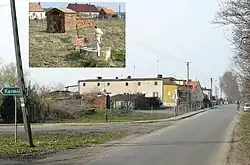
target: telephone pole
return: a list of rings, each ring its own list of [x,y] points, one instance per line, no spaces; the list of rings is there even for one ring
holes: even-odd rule
[[[190,74],[190,63],[192,62],[186,62],[187,68],[187,85],[189,88],[189,82],[190,76],[189,78]],[[188,92],[187,96],[187,100],[190,107],[191,104],[191,92]]]
[[[30,146],[30,147],[34,147],[32,136],[31,126],[30,125],[28,116],[28,112],[26,106],[26,93],[24,77],[22,63],[20,47],[18,30],[17,21],[15,4],[15,0],[10,0],[11,14],[12,18],[13,30],[14,41],[15,49],[16,60],[17,70],[18,79],[20,91],[20,97],[21,107],[23,118],[24,124],[24,128],[27,135],[27,139]]]
[[[213,78],[210,78],[210,82],[211,88],[210,86],[211,90],[210,99],[211,101],[213,97],[213,92],[212,94],[213,90]]]

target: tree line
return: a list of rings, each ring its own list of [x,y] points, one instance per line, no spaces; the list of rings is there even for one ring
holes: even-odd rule
[[[241,97],[247,100],[250,99],[250,58],[250,19],[250,0],[227,0],[220,3],[220,10],[216,14],[215,18],[212,23],[219,25],[226,26],[232,29],[231,38],[230,36],[228,40],[234,45],[233,53],[234,52],[233,60],[236,66],[234,71],[225,72],[220,81],[224,92],[228,97],[232,97],[235,99]],[[242,93],[240,97],[239,91]]]
[[[26,105],[29,113],[30,120],[34,122],[37,122],[43,120],[47,120],[45,119],[50,117],[49,116],[47,112],[45,107],[49,104],[48,96],[51,91],[58,90],[63,90],[64,86],[63,85],[59,83],[54,85],[45,85],[31,84],[29,80],[28,79],[28,73],[23,74],[25,75],[26,85],[27,101]],[[0,90],[4,87],[19,87],[18,82],[16,69],[16,65],[13,63],[5,64],[5,65],[0,63]],[[15,101],[13,96],[6,96],[0,95],[0,122],[13,122],[14,120],[14,116],[15,112],[14,111]],[[17,100],[17,106],[18,122],[22,122],[22,116],[20,108],[20,102],[18,98]]]

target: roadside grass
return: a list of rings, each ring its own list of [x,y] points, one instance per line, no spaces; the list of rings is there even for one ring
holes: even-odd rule
[[[17,144],[14,143],[14,137],[10,136],[0,136],[0,157],[14,157],[19,155],[30,154],[33,156],[40,153],[41,152],[50,152],[69,149],[74,149],[79,148],[88,147],[94,144],[101,144],[110,141],[119,139],[126,136],[128,134],[125,132],[114,132],[110,133],[104,133],[97,136],[80,136],[58,135],[54,135],[50,134],[41,136],[33,136],[33,142],[34,140],[35,147],[30,147],[26,144],[26,140],[24,136],[19,136],[17,142]]]
[[[110,115],[112,116],[108,115],[108,122],[123,122],[136,121],[149,120],[166,119],[169,117],[166,115],[155,115],[150,113],[146,114],[134,113],[130,114],[129,112],[129,114],[119,115],[114,114]],[[91,123],[106,122],[105,114],[109,114],[111,112],[108,110],[97,110],[95,114],[84,117],[79,117],[72,119],[68,119],[57,121],[60,122],[77,122],[75,123],[82,122]]]
[[[65,33],[48,33],[45,31],[46,27],[46,21],[31,21],[29,28],[29,63],[30,67],[105,67],[108,65],[105,61],[96,59],[92,59],[88,61],[84,60],[80,55],[75,49],[75,42],[77,33],[76,29],[68,31]],[[125,67],[125,28],[125,20],[95,20],[93,25],[96,25],[102,29],[104,33],[102,43],[104,47],[111,47],[111,55],[112,63],[116,64],[116,67]],[[90,46],[94,46],[94,32],[95,32],[93,27],[87,27],[85,28],[79,28],[78,32],[81,38],[87,38],[91,44]]]
[[[239,137],[241,137],[242,147],[241,149],[242,153],[243,156],[246,157],[247,160],[250,160],[250,151],[249,153],[250,149],[250,113],[244,113],[241,117],[239,123],[239,130],[237,132],[239,133]]]

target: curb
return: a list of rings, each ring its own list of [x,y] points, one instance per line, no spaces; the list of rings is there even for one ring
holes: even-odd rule
[[[131,123],[154,123],[159,122],[172,121],[176,121],[188,118],[204,112],[209,110],[210,109],[207,109],[198,111],[195,113],[193,113],[182,117],[178,117],[178,116],[166,119],[156,120],[139,121],[128,122]]]

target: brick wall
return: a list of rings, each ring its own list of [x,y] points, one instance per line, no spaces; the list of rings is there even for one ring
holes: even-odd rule
[[[90,108],[94,108],[94,107],[103,109],[106,108],[107,108],[107,96],[103,95],[99,96],[95,96],[90,99],[87,99],[89,100],[85,102],[86,104],[85,106]]]
[[[76,18],[76,14],[67,14],[69,13],[65,14],[65,30],[76,28],[76,22],[77,22]]]
[[[77,21],[77,26],[81,28],[82,27],[89,27],[93,25],[93,21],[89,19],[79,18],[78,16]]]

